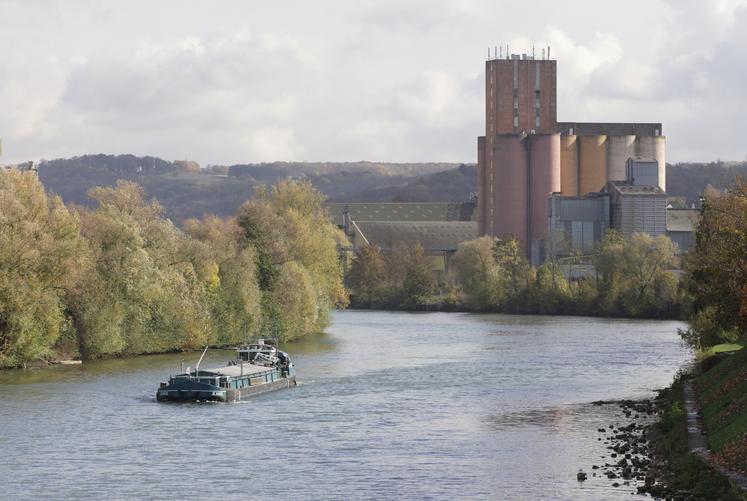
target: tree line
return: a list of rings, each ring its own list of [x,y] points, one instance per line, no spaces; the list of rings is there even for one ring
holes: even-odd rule
[[[685,283],[692,305],[689,317],[689,327],[680,331],[683,340],[696,349],[701,350],[717,344],[743,341],[747,330],[747,181],[738,177],[733,185],[723,192],[708,189],[702,203],[702,216],[695,235],[695,244],[685,261],[686,276]]]
[[[357,307],[419,309],[456,309],[469,311],[658,318],[680,318],[686,302],[683,289],[673,269],[677,264],[676,246],[665,236],[654,237],[640,232],[627,237],[610,230],[596,247],[589,259],[595,270],[593,275],[571,280],[562,271],[560,262],[550,261],[538,267],[529,264],[519,243],[514,239],[498,239],[487,236],[461,243],[451,259],[449,274],[438,280],[430,271],[432,262],[419,245],[404,247],[386,253],[374,246],[363,247],[356,254],[348,275],[352,304]]]
[[[222,218],[211,216],[186,221],[182,230],[163,216],[163,209],[155,200],[147,201],[140,185],[122,180],[113,187],[94,187],[89,193],[97,207],[65,206],[59,197],[48,195],[34,173],[0,170],[0,367],[19,367],[32,360],[53,358],[60,354],[90,358],[194,349],[206,345],[223,345],[241,342],[248,337],[265,336],[288,340],[320,330],[328,321],[329,309],[348,303],[337,249],[345,237],[328,219],[322,206],[323,196],[308,183],[287,180],[258,190],[256,197],[241,206],[234,217]]]

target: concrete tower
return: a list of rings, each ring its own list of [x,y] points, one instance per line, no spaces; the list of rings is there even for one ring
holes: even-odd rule
[[[516,237],[527,250],[531,239],[546,232],[547,220],[546,200],[552,191],[560,191],[560,156],[556,109],[556,60],[540,59],[525,54],[519,55],[514,54],[505,59],[489,59],[486,63],[486,125],[485,136],[478,138],[478,181],[479,233],[502,237]]]

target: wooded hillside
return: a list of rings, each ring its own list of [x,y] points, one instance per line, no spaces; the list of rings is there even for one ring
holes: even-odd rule
[[[257,186],[273,184],[284,178],[307,179],[333,202],[426,202],[430,201],[465,202],[476,189],[476,166],[472,164],[434,163],[318,162],[281,162],[201,167],[193,161],[168,161],[155,157],[138,157],[131,155],[107,155],[99,154],[42,162],[39,167],[39,175],[47,190],[60,195],[65,202],[90,206],[93,201],[86,194],[93,186],[112,186],[120,179],[135,181],[144,188],[147,197],[158,199],[164,208],[166,216],[179,224],[191,217],[201,217],[205,214],[231,216],[246,199],[252,197]],[[680,202],[689,206],[697,202],[708,184],[721,190],[733,183],[737,176],[747,176],[747,162],[712,162],[708,163],[680,163],[667,166],[667,192],[670,197],[681,197]]]

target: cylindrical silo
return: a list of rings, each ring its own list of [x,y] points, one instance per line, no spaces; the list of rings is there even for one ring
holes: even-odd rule
[[[652,158],[658,160],[658,172],[659,186],[666,192],[666,160],[665,156],[666,144],[666,138],[663,136],[639,136],[637,143],[637,154],[639,157]]]
[[[612,181],[624,181],[626,178],[626,166],[628,158],[636,156],[636,135],[616,135],[607,137],[607,180]]]
[[[485,137],[479,135],[477,145],[477,185],[477,190],[478,194],[477,203],[477,218],[479,235],[484,235],[488,233],[486,215],[489,214],[488,207],[488,195],[490,188],[488,184],[489,180],[486,163],[485,150]]]
[[[502,238],[516,237],[525,250],[527,242],[527,150],[525,146],[525,136],[516,134],[501,134],[496,136],[494,149],[495,175],[495,190],[496,194],[494,207],[495,213],[494,221],[495,235]]]
[[[538,134],[529,136],[529,204],[528,209],[529,225],[529,237],[531,242],[542,239],[547,237],[548,229],[548,208],[549,198],[552,193],[561,191],[560,133],[553,134]]]
[[[666,136],[655,136],[655,157],[659,164],[658,176],[660,188],[666,192]]]
[[[578,196],[579,165],[578,164],[578,143],[576,135],[563,135],[560,139],[560,190],[563,196]]]
[[[601,190],[607,182],[607,173],[606,160],[607,160],[606,141],[607,135],[585,135],[579,137],[579,195],[582,196],[590,192],[596,192]]]

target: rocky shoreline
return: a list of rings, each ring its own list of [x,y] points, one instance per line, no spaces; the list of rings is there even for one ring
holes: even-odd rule
[[[675,381],[672,387],[659,391],[655,398],[637,401],[627,400],[594,402],[594,406],[616,406],[615,421],[605,428],[597,428],[597,440],[604,443],[608,452],[598,464],[590,465],[591,476],[607,478],[613,488],[628,487],[631,494],[648,495],[656,499],[668,499],[685,501],[707,499],[733,499],[726,479],[691,453],[688,445],[686,417],[681,407],[682,381]],[[579,481],[588,476],[585,472],[579,472]]]
[[[613,487],[629,486],[632,494],[650,494],[654,497],[667,497],[673,494],[662,481],[661,464],[656,460],[651,441],[651,433],[658,414],[655,399],[636,401],[629,400],[617,401],[603,401],[593,402],[598,406],[613,406],[618,408],[618,418],[606,427],[597,429],[597,441],[603,441],[608,452],[599,464],[591,465],[591,475],[595,477],[607,477]]]

